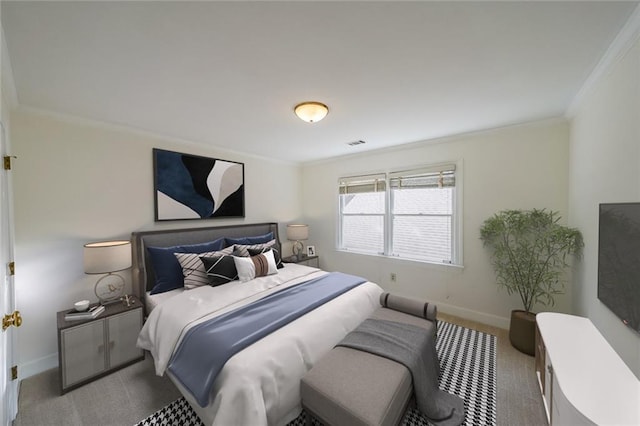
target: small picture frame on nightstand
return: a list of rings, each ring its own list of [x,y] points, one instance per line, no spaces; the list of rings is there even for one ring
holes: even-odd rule
[[[316,252],[315,247],[316,246],[310,245],[306,247],[307,251],[307,256],[316,256]]]

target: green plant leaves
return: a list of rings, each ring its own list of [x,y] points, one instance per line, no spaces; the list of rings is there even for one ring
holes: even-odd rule
[[[574,254],[579,254],[584,244],[580,231],[559,224],[560,217],[558,213],[544,209],[535,209],[531,210],[504,210],[485,220],[480,230],[480,237],[484,245],[492,250],[492,264],[496,273],[499,286],[504,287],[509,294],[518,293],[526,311],[530,312],[533,305],[539,303],[546,306],[554,304],[554,296],[564,292],[564,283],[561,279],[564,268],[568,267],[567,256]]]

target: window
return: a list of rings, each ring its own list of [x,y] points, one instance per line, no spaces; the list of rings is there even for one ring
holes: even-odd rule
[[[415,170],[344,178],[339,180],[340,231],[338,245],[340,249],[394,256],[401,258],[438,263],[458,263],[456,197],[456,166],[451,164]]]
[[[383,253],[384,249],[384,226],[386,206],[386,175],[380,174],[340,179],[340,206],[342,229],[341,247],[364,252]]]

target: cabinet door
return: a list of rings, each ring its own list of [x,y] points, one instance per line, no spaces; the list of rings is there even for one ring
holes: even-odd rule
[[[109,357],[109,367],[112,368],[141,357],[143,356],[143,350],[136,347],[137,338],[142,326],[142,309],[136,309],[117,315],[108,318],[108,335]]]
[[[62,357],[64,365],[63,382],[63,388],[67,387],[88,378],[105,371],[107,367],[104,343],[105,330],[103,321],[94,321],[81,326],[70,328],[62,331],[61,335]]]
[[[536,324],[535,333],[535,368],[539,385],[542,393],[544,394],[545,390],[545,369],[546,359],[545,361],[546,351],[543,341],[538,328]]]
[[[545,351],[545,363],[544,368],[545,380],[545,385],[543,395],[545,403],[545,408],[549,424],[557,424],[554,415],[555,402],[553,396],[555,378],[554,380],[553,367],[550,361],[548,356]]]

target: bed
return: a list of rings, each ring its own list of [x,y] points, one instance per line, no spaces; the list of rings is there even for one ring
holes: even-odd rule
[[[377,308],[382,290],[378,285],[368,282],[358,285],[274,331],[232,356],[216,376],[206,402],[202,404],[168,368],[172,356],[190,330],[211,319],[221,317],[230,312],[310,280],[320,279],[330,274],[319,269],[297,264],[287,264],[276,273],[243,282],[235,281],[214,287],[205,285],[187,289],[174,289],[151,296],[150,291],[157,285],[153,262],[148,249],[205,243],[224,238],[241,239],[273,233],[272,247],[281,250],[277,223],[257,224],[139,232],[132,233],[133,267],[133,293],[143,301],[148,317],[137,343],[152,354],[157,374],[169,376],[206,425],[284,425],[295,419],[301,411],[300,398],[300,379],[316,362]]]

